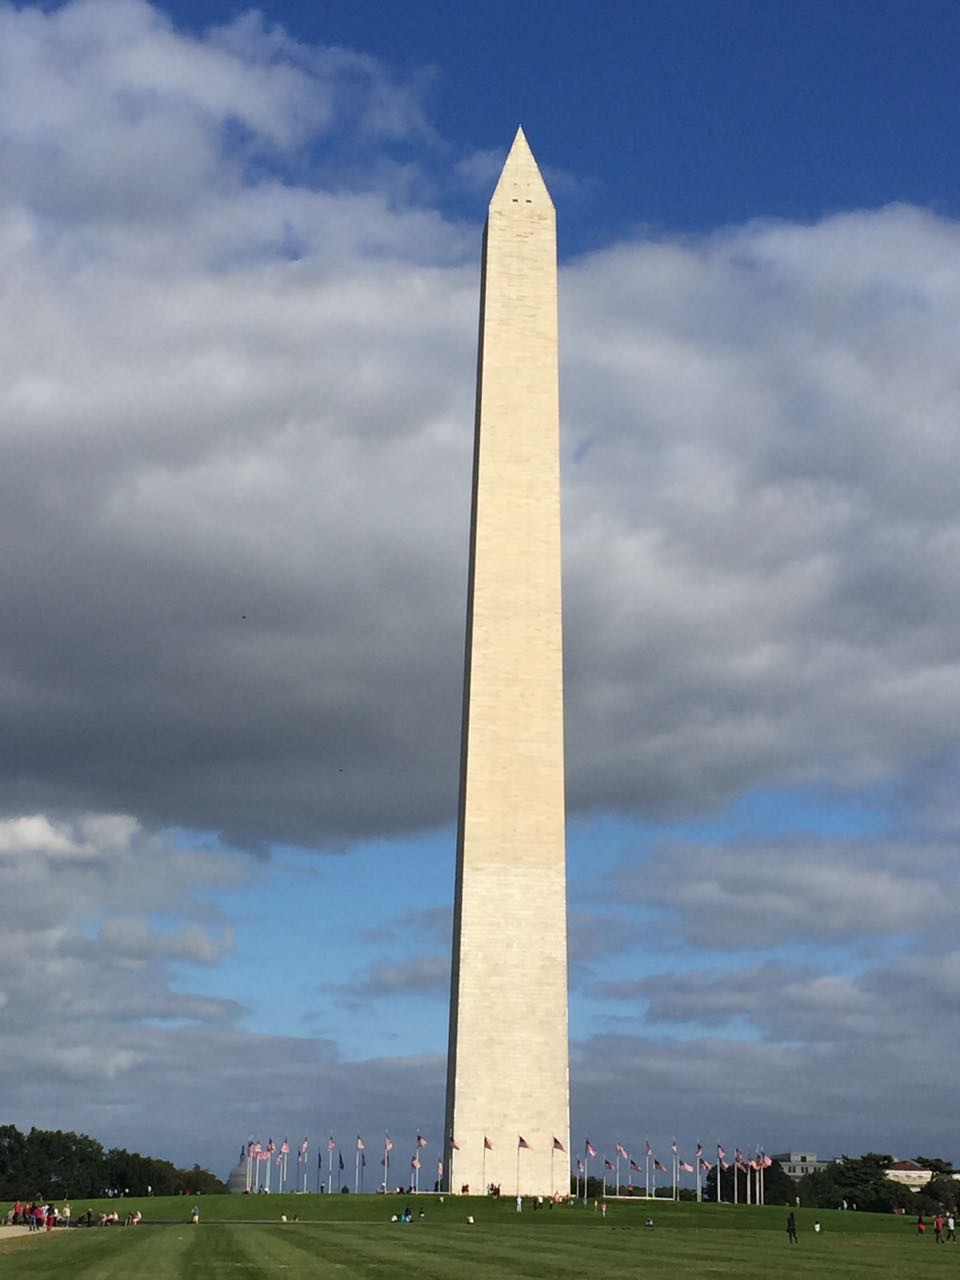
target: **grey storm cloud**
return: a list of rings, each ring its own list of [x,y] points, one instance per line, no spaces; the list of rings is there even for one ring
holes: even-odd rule
[[[372,63],[299,65],[289,44],[250,19],[205,38],[181,36],[145,4],[86,2],[52,13],[6,11],[0,136],[17,160],[3,194],[0,251],[4,265],[2,581],[0,799],[9,813],[58,810],[134,812],[144,823],[212,830],[248,847],[288,841],[320,846],[451,821],[456,797],[478,234],[376,190],[329,190],[245,177],[245,155],[223,142],[222,125],[237,116],[258,145],[282,153],[345,125],[340,79],[362,77],[366,100],[406,100],[407,136],[419,136],[417,97]],[[960,396],[954,356],[960,329],[959,232],[948,220],[894,206],[802,227],[756,224],[693,241],[622,244],[565,266],[562,279],[569,792],[572,808],[653,814],[707,811],[748,786],[800,783],[851,788],[921,771],[953,747],[959,702],[957,600],[949,581],[960,539],[950,479]],[[121,191],[175,168],[184,178],[174,211],[155,203],[146,224]],[[99,197],[75,208],[70,194],[95,133]],[[176,165],[140,135],[146,127],[177,136]],[[129,84],[144,82],[147,104],[130,116]]]
[[[942,934],[955,928],[960,910],[960,869],[952,844],[927,845],[850,838],[829,840],[774,839],[738,845],[696,845],[664,844],[641,864],[623,866],[612,872],[608,891],[619,900],[667,908],[676,914],[678,927],[685,937],[704,947],[738,949],[817,941],[848,944],[871,938]]]
[[[371,998],[387,998],[406,995],[445,996],[449,993],[450,977],[450,956],[449,952],[442,954],[427,954],[415,956],[395,963],[377,963],[364,974],[345,984],[333,987],[333,991],[349,1002],[365,1002]]]

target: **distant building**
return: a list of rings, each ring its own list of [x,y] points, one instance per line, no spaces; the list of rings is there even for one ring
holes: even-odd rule
[[[901,1184],[917,1192],[932,1179],[933,1175],[931,1170],[911,1160],[902,1160],[894,1163],[885,1170],[885,1176],[890,1180]]]
[[[815,1152],[786,1152],[778,1154],[774,1154],[771,1158],[780,1164],[786,1174],[794,1180],[798,1180],[808,1174],[826,1169],[833,1162],[824,1160],[818,1160]]]
[[[242,1150],[239,1162],[230,1174],[227,1181],[227,1186],[230,1193],[235,1194],[244,1194],[248,1188],[248,1180],[247,1163],[245,1151]]]

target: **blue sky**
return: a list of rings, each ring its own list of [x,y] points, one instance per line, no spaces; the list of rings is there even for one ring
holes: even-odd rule
[[[905,5],[894,0],[759,4],[752,0],[679,0],[675,3],[514,3],[504,0],[474,6],[422,3],[388,7],[371,0],[325,2],[318,4],[277,3],[262,12],[304,40],[340,44],[374,54],[409,77],[422,79],[431,121],[451,148],[501,150],[521,120],[543,166],[568,172],[579,188],[578,199],[565,201],[562,236],[567,253],[602,242],[630,228],[701,231],[762,216],[812,220],[834,211],[904,200],[956,214],[960,189],[947,159],[957,111],[953,83],[960,14],[950,0]],[[168,9],[190,27],[222,22],[237,7],[203,2]]]
[[[955,795],[960,675],[955,581],[960,261],[954,82],[960,11],[954,3],[373,5],[163,6],[128,0],[82,0],[62,6],[0,6],[0,254],[3,260],[0,420],[8,463],[0,480],[5,609],[0,628],[0,864],[0,1029],[12,1050],[0,1071],[12,1122],[86,1129],[104,1140],[225,1169],[246,1136],[439,1132],[445,1047],[479,250],[485,207],[516,125],[523,125],[554,194],[560,229],[573,1134],[694,1142],[955,1155],[913,1082],[946,1097],[960,1005]],[[52,995],[27,999],[27,978]]]

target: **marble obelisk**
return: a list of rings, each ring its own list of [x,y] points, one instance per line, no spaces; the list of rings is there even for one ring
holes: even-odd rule
[[[556,220],[553,203],[521,129],[513,143],[490,204],[483,245],[479,343],[447,1101],[446,1186],[481,1194],[486,1184],[498,1184],[504,1196],[569,1190],[569,1116],[562,667]]]

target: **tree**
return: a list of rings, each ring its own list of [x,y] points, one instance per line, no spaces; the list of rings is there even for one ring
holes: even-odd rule
[[[189,1170],[176,1170],[182,1191],[189,1195],[204,1194],[224,1194],[228,1192],[227,1186],[211,1172],[196,1164]],[[344,1192],[350,1188],[344,1187]]]
[[[86,1135],[60,1131],[47,1131],[34,1128],[25,1136],[13,1125],[0,1126],[0,1200],[18,1197],[64,1199],[99,1196],[107,1188],[143,1195],[149,1185],[158,1195],[226,1192],[227,1188],[215,1175],[197,1165],[191,1170],[178,1170],[172,1163],[115,1148],[105,1153],[100,1143]]]
[[[951,1174],[955,1171],[951,1162],[940,1158],[932,1158],[919,1155],[915,1157],[915,1162],[925,1168],[929,1169],[935,1174]]]
[[[784,1205],[793,1203],[797,1193],[795,1183],[784,1171],[780,1161],[774,1160],[770,1166],[764,1171],[763,1179],[764,1199],[766,1204],[780,1204]]]
[[[21,1193],[25,1177],[25,1138],[13,1125],[2,1125],[0,1129],[0,1198],[9,1199]]]
[[[915,1200],[919,1212],[935,1213],[941,1209],[954,1209],[958,1202],[958,1184],[950,1175],[941,1173],[933,1179],[916,1193]]]

